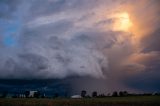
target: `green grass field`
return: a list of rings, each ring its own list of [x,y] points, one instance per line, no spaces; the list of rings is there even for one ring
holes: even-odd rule
[[[24,98],[20,99],[22,98],[12,98],[0,99],[0,106],[160,106],[160,96],[136,96],[134,97],[112,97],[100,98],[76,99],[42,99]]]

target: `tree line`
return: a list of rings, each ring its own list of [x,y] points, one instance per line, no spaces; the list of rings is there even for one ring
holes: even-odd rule
[[[126,91],[115,91],[111,93],[105,94],[104,93],[98,94],[98,92],[96,91],[94,91],[90,94],[92,95],[88,95],[86,90],[82,90],[80,93],[80,96],[83,98],[96,98],[111,97],[117,97],[132,96],[148,96],[155,95],[160,96],[160,93],[157,92],[153,93],[144,93],[142,94],[130,93]],[[34,97],[29,97],[29,91],[25,91],[24,93],[20,94],[18,93],[12,96],[12,98],[44,98],[48,97],[44,95],[46,94],[40,92],[40,91],[35,92],[33,96]],[[5,98],[7,97],[9,93],[6,91],[4,91],[0,93],[0,98]],[[51,97],[53,98],[57,98],[62,97],[57,93],[53,93],[55,94]],[[68,97],[66,94],[64,97],[68,98]]]
[[[84,98],[91,98],[91,97],[95,98],[98,97],[96,98],[109,97],[118,97],[131,96],[148,96],[155,95],[160,96],[160,93],[154,92],[156,93],[144,93],[142,94],[130,93],[126,91],[118,91],[120,92],[116,91],[115,91],[111,93],[109,93],[106,95],[102,93],[103,94],[98,94],[97,91],[93,91],[90,97],[90,95],[87,95],[87,91],[83,90],[81,92],[81,96]]]

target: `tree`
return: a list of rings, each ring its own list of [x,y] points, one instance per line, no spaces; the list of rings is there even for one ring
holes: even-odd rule
[[[119,96],[127,96],[128,94],[128,92],[126,91],[120,91],[119,94]]]
[[[1,97],[4,98],[6,98],[8,93],[9,92],[5,91],[3,92]]]
[[[56,93],[54,94],[54,98],[56,98],[60,96],[58,95],[60,94]]]
[[[41,98],[45,98],[46,97],[44,92],[41,96]]]
[[[118,95],[117,91],[114,91],[112,95],[112,96],[117,97]]]
[[[127,91],[123,91],[124,96],[127,96],[128,94],[128,92]]]
[[[81,96],[84,97],[86,97],[87,92],[84,90],[81,91]]]
[[[123,91],[120,91],[119,94],[119,96],[124,96]]]
[[[40,96],[40,91],[38,91],[34,93],[34,97],[37,98],[41,97]]]
[[[99,98],[103,98],[106,97],[105,94],[99,94],[98,96]]]
[[[93,92],[92,93],[92,97],[97,97],[97,92],[95,91]]]
[[[28,98],[30,93],[29,91],[25,91],[25,95],[27,99]]]

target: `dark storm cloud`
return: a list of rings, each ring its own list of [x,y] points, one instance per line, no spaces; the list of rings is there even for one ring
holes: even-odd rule
[[[18,80],[9,79],[7,80],[0,80],[0,93],[5,92],[3,91],[8,91],[9,94],[13,95],[21,93],[23,93],[27,90],[39,90],[43,95],[43,93],[47,96],[53,97],[56,94],[54,93],[58,93],[60,97],[61,96],[67,96],[71,95],[71,91],[70,84],[65,80],[55,80],[51,79],[43,80],[22,80],[24,79]]]
[[[122,88],[127,88],[128,86],[134,89],[141,89],[149,85],[153,86],[147,90],[158,88],[160,87],[155,85],[159,80],[157,73],[160,68],[159,63],[159,29],[158,13],[157,5],[159,1],[154,0],[151,2],[143,0],[141,2],[130,0],[117,1],[101,0],[51,0],[29,0],[25,1],[13,0],[2,0],[0,3],[0,17],[4,19],[10,19],[15,23],[8,24],[8,22],[2,21],[0,25],[2,27],[0,30],[0,73],[1,71],[0,78],[7,79],[13,78],[16,79],[32,79],[65,78],[71,76],[90,76],[95,78],[83,78],[77,81],[79,84],[78,86],[73,80],[73,87],[81,88],[81,85],[84,80],[90,80],[85,83],[86,90],[88,84],[92,83],[93,87],[100,84],[101,88],[109,87],[111,89]],[[119,31],[112,31],[112,24],[114,24],[115,18],[110,17],[110,13],[112,15],[120,12],[122,10],[122,12],[132,12],[129,14],[136,16],[136,22],[141,24],[139,29],[147,31],[148,36],[144,35],[143,39],[140,39],[140,46],[132,44],[133,41],[132,36],[142,36],[140,35],[135,35],[129,32]],[[9,47],[3,43],[6,35],[8,36],[15,37],[16,46]],[[145,85],[139,86],[134,84],[140,80],[136,78],[143,78],[143,75],[146,82],[140,81]],[[128,6],[132,6],[132,10],[125,11],[119,7]],[[151,75],[156,77],[149,77],[149,74],[146,74],[148,71],[153,73]],[[16,27],[8,28],[11,25]],[[151,28],[145,27],[147,26],[151,26]],[[139,51],[134,50],[140,48]],[[97,85],[93,84],[97,81]],[[144,84],[149,81],[151,83]],[[96,78],[103,78],[101,79],[94,79]],[[123,81],[127,79],[127,82]]]
[[[127,81],[125,78],[124,82],[131,88],[137,89],[141,91],[149,91],[151,92],[158,91],[160,90],[160,86],[158,85],[160,85],[159,80],[160,80],[159,75],[160,73],[157,71],[148,71],[150,72],[141,73],[137,75],[128,76]]]
[[[159,55],[160,57],[159,53],[152,53],[148,54],[150,53],[144,54],[146,53],[140,55],[141,59],[136,59],[136,63],[138,63],[140,65],[144,66],[142,70],[141,71],[130,74],[127,74],[123,76],[123,80],[126,85],[132,88],[138,89],[144,91],[142,90],[149,91],[158,91],[160,90],[159,85],[159,79],[160,81],[159,77],[160,71],[159,73],[160,66],[159,68],[160,64],[160,60]],[[131,69],[128,69],[129,72],[127,73],[132,73],[129,71],[134,71],[132,67]]]
[[[81,41],[83,40],[79,39],[79,35],[83,34],[82,32],[76,30],[73,26],[76,21],[73,14],[67,18],[67,12],[64,14],[62,14],[62,19],[58,19],[59,17],[61,18],[61,14],[57,13],[55,16],[54,9],[63,8],[62,10],[71,7],[62,6],[67,4],[65,1],[48,1],[42,3],[38,1],[32,2],[28,2],[30,8],[26,20],[24,20],[25,24],[20,32],[18,41],[20,46],[18,47],[16,52],[15,52],[10,56],[3,57],[3,61],[1,61],[1,70],[6,70],[1,76],[1,78],[37,78],[62,78],[73,75],[86,76],[86,75],[96,77],[104,77],[103,74],[102,69],[107,68],[107,60],[105,56],[104,56],[102,52],[98,51],[98,49],[101,45],[97,45],[93,42],[96,41],[97,43],[100,42],[95,40],[99,37],[92,38],[91,36],[98,36],[94,33],[101,34],[96,32],[91,33],[92,32],[84,32],[85,36],[82,38],[86,39],[88,36],[88,40]],[[37,3],[49,5],[51,2],[55,2],[50,4],[53,4],[58,7],[50,10],[45,10],[45,8],[40,6],[44,11],[52,11],[53,12],[50,16],[50,12],[48,14],[42,11],[42,15],[35,19],[30,20],[30,17],[34,16],[31,9],[33,5],[35,11],[39,11],[35,8],[39,8],[39,4],[38,6]],[[78,32],[72,34],[72,29]],[[9,68],[5,67],[10,64]],[[80,3],[82,2],[74,2],[73,3]],[[82,3],[87,3],[84,0]],[[82,10],[77,9],[78,12]],[[91,38],[93,41],[89,41]],[[72,21],[72,17],[74,18]]]
[[[160,45],[159,47],[160,42],[159,44],[160,38],[160,34],[159,36],[160,32],[160,26],[159,29],[158,29],[152,33],[150,34],[154,36],[149,36],[142,40],[142,45],[144,45],[144,52],[158,51],[160,51]]]
[[[5,71],[1,74],[1,78],[6,78],[7,75],[9,77],[6,79],[14,78],[14,79],[18,77],[21,78],[34,78],[35,76],[42,77],[37,74],[41,71],[40,70],[47,68],[47,61],[44,57],[32,54],[20,54],[22,55],[17,55],[19,56],[15,59],[17,60],[10,58],[8,58],[5,62],[4,60],[4,64],[1,65],[1,70]],[[28,76],[24,75],[26,74],[30,75]]]
[[[14,16],[14,13],[18,7],[19,3],[20,5],[21,0],[1,0],[0,3],[0,18],[7,19],[12,19],[10,18]]]
[[[73,22],[72,22],[68,20],[61,20],[57,22],[56,22],[53,24],[49,24],[41,26],[37,28],[27,28],[21,33],[27,36],[28,37],[35,37],[39,36],[43,35],[41,36],[46,35],[46,36],[49,35],[56,36],[60,34],[62,34],[73,27]]]
[[[35,0],[33,3],[33,4],[30,9],[31,9],[31,12],[32,16],[36,17],[39,16],[49,15],[58,13],[66,11],[73,11],[73,12],[77,10],[84,10],[90,8],[95,8],[92,6],[96,5],[96,3],[98,4],[97,0],[93,0],[92,2],[89,0],[82,0],[78,1],[72,0],[69,1],[65,0],[50,0],[47,2],[43,0]],[[46,8],[47,7],[49,8]]]

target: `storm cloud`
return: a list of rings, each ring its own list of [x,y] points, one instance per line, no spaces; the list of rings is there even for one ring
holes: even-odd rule
[[[14,12],[20,20],[17,20],[20,25],[13,29],[14,31],[10,32],[12,29],[6,28],[7,33],[5,36],[5,32],[2,31],[3,36],[6,41],[2,42],[5,46],[1,48],[3,56],[1,54],[1,78],[33,78],[39,79],[52,78],[63,78],[68,76],[72,76],[76,75],[81,76],[91,76],[99,78],[105,77],[102,72],[107,70],[107,58],[100,49],[101,44],[95,44],[101,42],[101,40],[97,40],[98,36],[104,36],[104,33],[100,32],[94,32],[85,30],[81,31],[75,29],[74,26],[75,22],[77,21],[79,17],[71,16],[67,17],[67,13],[73,14],[69,12],[71,12],[71,10],[68,12],[63,11],[64,14],[59,11],[64,10],[67,8],[73,8],[69,6],[66,5],[73,5],[74,8],[75,3],[78,5],[79,2],[70,1],[69,4],[64,0],[61,1],[41,1],[39,5],[39,1],[28,1],[18,2],[19,4],[18,6],[24,5],[24,10],[18,12],[18,8],[4,15],[9,15]],[[26,11],[28,17],[23,18],[23,15],[18,16],[22,11]],[[57,8],[46,8],[47,5],[51,5],[52,4],[57,6]],[[5,2],[9,8],[13,5],[9,2],[5,1]],[[17,19],[12,18],[7,20],[7,21],[16,21],[16,23]],[[44,2],[46,6],[45,6],[41,6]],[[14,37],[14,34],[17,34],[17,37]],[[70,19],[75,18],[75,21]],[[11,53],[6,54],[7,51]],[[32,8],[35,8],[33,12]],[[77,11],[81,11],[78,9],[77,7]],[[4,20],[2,16],[1,20]],[[10,27],[9,25],[5,27]],[[12,34],[11,36],[7,34]],[[4,37],[9,36],[6,38]],[[26,5],[23,4],[26,3]]]
[[[157,88],[159,91],[159,87],[152,83],[155,81],[158,82],[159,80],[157,73],[159,74],[160,65],[159,32],[160,27],[159,25],[160,21],[159,16],[160,18],[159,0],[143,0],[139,1],[127,0],[69,0],[71,1],[63,0],[11,0],[1,0],[0,3],[0,71],[0,79],[61,79],[71,77],[79,76],[78,82],[82,82],[88,75],[90,79],[94,78],[85,83],[89,83],[97,79],[97,82],[102,82],[107,89],[108,85],[111,89],[119,87],[119,89],[129,88],[132,89],[142,89],[148,86],[153,86],[151,89]],[[133,24],[132,28],[128,31],[118,28],[114,28],[116,22],[123,19],[123,17],[118,17],[116,15],[128,13]],[[141,79],[142,77],[151,83],[147,83],[140,79],[141,84],[144,82],[144,86],[134,86],[135,83],[140,82],[137,78]],[[149,77],[150,74],[154,77]]]

